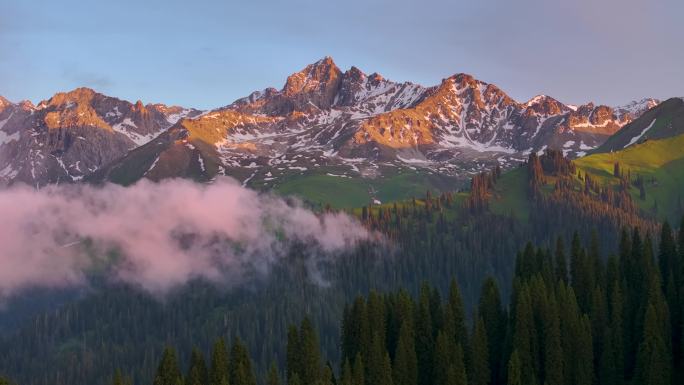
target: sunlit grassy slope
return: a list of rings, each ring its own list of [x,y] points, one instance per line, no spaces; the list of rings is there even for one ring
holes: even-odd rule
[[[620,179],[613,176],[614,164],[618,162],[624,174],[630,173],[632,179],[641,176],[645,181],[646,198],[641,200],[638,188],[631,186],[629,192],[636,203],[644,212],[653,213],[660,219],[666,219],[675,222],[680,220],[684,203],[684,134],[670,138],[648,141],[630,146],[624,150],[590,155],[573,161],[582,174],[588,174],[604,186],[619,187]],[[504,173],[496,184],[489,205],[491,211],[496,214],[511,215],[523,221],[529,219],[530,205],[527,189],[527,169],[522,167]],[[551,192],[555,182],[554,177],[547,177],[546,185],[542,187],[542,192]],[[574,179],[578,189],[583,183],[575,174]]]
[[[530,203],[527,194],[527,170],[524,166],[505,173],[499,178],[495,186],[494,191],[490,200],[490,209],[493,213],[503,215],[511,215],[520,220],[527,221],[529,217]]]
[[[618,161],[624,174],[629,170],[633,178],[638,175],[643,176],[646,182],[646,199],[640,199],[638,189],[631,187],[630,192],[635,201],[643,210],[654,210],[657,205],[655,212],[660,219],[676,220],[681,214],[681,200],[684,193],[684,134],[675,137],[661,140],[650,140],[644,143],[633,145],[624,150],[608,153],[595,154],[576,160],[575,163],[579,169],[606,184],[618,185],[619,181],[613,174],[614,165]]]

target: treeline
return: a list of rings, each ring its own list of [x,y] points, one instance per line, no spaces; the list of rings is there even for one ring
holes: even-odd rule
[[[387,292],[404,288],[412,295],[419,295],[422,281],[428,281],[440,292],[447,293],[453,277],[459,281],[466,316],[470,319],[477,310],[481,285],[489,275],[500,283],[502,302],[510,302],[515,271],[515,252],[528,241],[551,248],[558,234],[570,240],[572,229],[579,229],[581,238],[590,239],[592,229],[596,229],[602,254],[620,238],[620,227],[639,226],[653,234],[658,230],[653,223],[624,216],[596,198],[596,192],[586,194],[578,189],[569,198],[537,199],[533,203],[529,221],[524,223],[511,216],[495,215],[489,212],[469,213],[463,206],[464,194],[447,193],[435,194],[392,205],[368,207],[358,212],[365,225],[384,234],[390,247],[366,244],[313,266],[305,249],[294,247],[287,258],[274,265],[268,277],[243,277],[244,284],[227,290],[204,282],[195,282],[160,301],[134,288],[95,282],[84,297],[23,322],[19,329],[0,334],[0,372],[25,385],[106,385],[116,368],[125,368],[134,382],[143,383],[153,376],[163,345],[170,344],[177,348],[179,362],[188,362],[193,346],[209,346],[219,334],[231,339],[239,336],[252,353],[255,372],[265,373],[274,359],[282,363],[286,356],[286,335],[290,324],[299,322],[302,314],[308,314],[321,333],[320,347],[324,355],[338,367],[342,359],[338,344],[340,332],[338,323],[346,303],[373,290]],[[562,158],[541,156],[540,163],[546,179],[550,180],[565,172]],[[486,198],[499,181],[496,169],[476,182]],[[578,210],[578,202],[589,207]],[[553,184],[543,189],[553,190]]]
[[[559,237],[554,249],[533,247],[530,242],[517,256],[510,305],[504,305],[496,281],[488,278],[483,284],[478,305],[470,323],[467,319],[459,287],[453,280],[444,299],[437,288],[423,284],[416,298],[404,290],[389,294],[380,294],[374,291],[346,306],[342,315],[340,340],[341,360],[336,376],[332,363],[324,363],[317,334],[308,318],[289,330],[283,382],[289,385],[491,385],[594,385],[663,385],[680,383],[683,373],[682,335],[684,307],[684,230],[680,230],[678,246],[670,225],[664,223],[661,228],[657,255],[651,237],[637,231],[621,231],[618,252],[607,257],[600,254],[596,235],[584,246],[576,233],[567,248]],[[228,360],[218,342],[212,353],[210,367],[195,349],[186,374],[182,374],[171,349],[165,351],[154,380],[154,385],[255,385],[257,381],[244,346],[237,339]],[[270,385],[280,384],[280,372],[275,363],[261,382]]]
[[[603,241],[611,244],[618,240],[616,232],[609,229],[627,227],[637,227],[646,232],[655,233],[658,229],[658,225],[652,218],[651,213],[643,212],[633,200],[628,190],[629,186],[623,183],[616,187],[605,186],[592,179],[590,175],[581,173],[570,159],[564,158],[562,151],[547,149],[542,155],[530,154],[526,165],[528,173],[528,196],[532,203],[531,218],[536,233],[542,231],[561,232],[563,227],[569,224],[578,226],[582,223],[588,223],[605,235]]]

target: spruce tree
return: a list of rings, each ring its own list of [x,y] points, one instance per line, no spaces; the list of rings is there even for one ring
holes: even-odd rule
[[[527,385],[537,385],[536,375],[534,371],[534,356],[531,345],[535,331],[531,300],[527,285],[523,285],[518,296],[518,301],[515,307],[515,318],[513,334],[513,347],[518,353],[518,358],[520,361],[520,378],[523,383]]]
[[[658,318],[657,312],[655,307],[651,302],[647,309],[644,325],[643,339],[640,345],[637,360],[636,377],[640,384],[657,385],[665,385],[670,383],[671,368],[670,363],[671,357],[670,353],[666,348],[666,344],[662,337],[663,334],[662,325]]]
[[[507,369],[507,379],[508,377],[507,385],[527,385],[523,379],[522,369],[522,365],[520,357],[517,350],[514,350],[510,357]]]
[[[320,379],[321,375],[322,365],[317,333],[314,329],[309,317],[305,317],[301,324],[299,336],[300,361],[300,371],[299,375],[303,385],[313,385]]]
[[[266,380],[266,385],[280,385],[280,378],[277,367],[275,362],[272,362],[272,363],[269,369]],[[351,385],[349,384],[342,384],[345,385]]]
[[[417,367],[417,360],[414,341],[413,329],[409,323],[410,322],[404,322],[400,329],[400,334],[396,349],[393,370],[393,375],[394,385],[416,385],[418,376]]]
[[[545,328],[543,332],[544,342],[544,385],[563,385],[564,380],[563,373],[564,370],[563,353],[561,345],[560,328],[560,323],[558,305],[554,295],[550,295],[548,302],[548,307],[547,322],[545,322]]]
[[[237,336],[230,351],[229,370],[229,381],[230,385],[256,385],[256,380],[252,365],[251,358],[250,358],[246,347]]]
[[[292,325],[288,328],[286,355],[286,379],[289,384],[294,376],[296,374],[300,382],[299,374],[301,370],[301,362],[302,360],[300,352],[300,338],[299,331],[296,326]]]
[[[301,381],[298,374],[296,373],[295,372],[289,380],[288,378],[288,385],[302,385]]]
[[[208,385],[208,372],[206,364],[203,355],[197,348],[193,348],[190,359],[190,365],[186,376],[185,385]]]
[[[380,338],[383,342],[386,341],[386,326],[385,305],[381,296],[376,291],[371,291],[368,296],[367,305],[369,328],[370,335],[372,337],[374,333],[378,333]]]
[[[491,380],[487,333],[485,325],[481,316],[475,323],[473,333],[471,347],[471,366],[470,385],[488,385]]]
[[[624,380],[625,372],[624,364],[625,360],[624,337],[623,314],[624,302],[620,285],[617,283],[613,285],[613,294],[611,295],[610,312],[610,334],[609,345],[612,349],[609,361],[605,362],[604,365],[612,365],[614,368],[616,381],[614,383],[618,385],[622,384]]]
[[[339,385],[352,385],[353,381],[353,374],[351,365],[349,360],[347,359],[346,359],[342,367],[342,369],[340,375],[340,380]]]
[[[676,278],[681,274],[681,268],[674,238],[671,227],[667,221],[662,224],[660,240],[658,258],[659,265],[661,276],[661,282],[665,284],[668,280],[670,274],[677,275]]]
[[[215,343],[212,352],[210,369],[209,374],[209,385],[229,385],[229,380],[228,367],[229,363],[227,349],[223,338],[219,338]]]
[[[183,379],[177,360],[175,351],[170,347],[166,347],[162,355],[162,358],[158,366],[156,374],[154,378],[153,385],[183,385]]]
[[[597,373],[598,384],[605,385],[610,385],[619,384],[619,374],[617,368],[617,358],[614,353],[613,334],[612,330],[607,325],[604,329],[603,345],[601,349],[601,357],[599,361],[600,367],[596,367]]]
[[[442,330],[438,334],[435,345],[434,362],[433,366],[434,368],[434,385],[451,385],[455,380],[454,376],[455,374],[449,350],[449,343],[446,335]]]
[[[556,280],[561,280],[567,283],[568,281],[568,275],[567,258],[565,254],[565,248],[563,238],[559,236],[556,241],[555,258],[555,266]]]
[[[380,385],[393,385],[391,360],[389,354],[385,351],[384,357],[381,363],[381,367],[379,373],[380,374],[378,382],[375,384]]]
[[[443,330],[447,338],[448,347],[450,358],[454,357],[456,345],[468,346],[468,334],[466,324],[464,307],[459,287],[455,280],[452,280],[449,289],[449,294],[447,302],[444,308],[443,325]]]
[[[457,343],[455,350],[453,361],[453,385],[467,385],[467,373],[465,363],[462,345]]]
[[[376,331],[373,335],[368,357],[366,360],[366,382],[369,384],[378,384],[386,380],[384,378],[385,374],[384,361],[386,351],[382,340],[379,333]],[[389,373],[391,377],[391,366],[390,364]]]
[[[594,362],[593,345],[591,329],[591,322],[588,316],[584,314],[579,321],[579,332],[575,341],[575,355],[574,363],[575,365],[574,372],[575,385],[592,385],[594,378]]]
[[[434,360],[433,356],[434,346],[434,335],[430,305],[430,289],[422,289],[420,299],[417,308],[417,313],[415,319],[415,344],[418,366],[418,385],[432,385],[433,381],[432,374],[432,367]]]
[[[112,384],[115,385],[128,385],[130,384],[130,380],[124,378],[120,370],[121,369],[117,369],[113,378]],[[11,385],[9,381],[4,379],[0,377],[0,385]]]
[[[354,361],[353,372],[353,378],[352,385],[366,385],[365,378],[365,366],[363,357],[361,353],[358,353]]]
[[[503,373],[505,370],[504,363],[502,359],[503,353],[503,342],[505,338],[506,328],[506,315],[502,306],[499,290],[495,280],[490,277],[485,280],[483,285],[478,308],[478,313],[482,318],[487,332],[487,336],[489,356],[489,363],[491,371],[491,384],[497,384],[503,381]]]
[[[604,359],[603,349],[605,345],[605,337],[606,328],[609,323],[608,310],[605,297],[601,287],[597,285],[593,291],[591,311],[591,318],[592,344],[594,351],[594,368],[599,371],[603,366],[602,360]]]

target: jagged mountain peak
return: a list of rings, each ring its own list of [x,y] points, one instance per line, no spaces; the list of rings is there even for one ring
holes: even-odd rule
[[[291,96],[316,90],[320,88],[335,85],[339,82],[342,72],[336,65],[331,57],[327,56],[326,57],[312,64],[306,66],[304,69],[289,76],[282,90],[285,95]]]
[[[634,119],[650,109],[656,106],[660,103],[660,100],[652,98],[644,98],[640,100],[635,100],[630,102],[623,105],[618,106],[614,107],[615,112],[621,120],[627,118]]]
[[[572,108],[560,102],[554,98],[546,95],[541,94],[534,97],[525,103],[524,102],[524,106],[529,110],[541,115],[549,115],[565,113],[573,110]]]
[[[30,111],[35,109],[35,105],[29,100],[23,100],[18,103],[18,104],[21,109],[25,111]]]
[[[588,103],[581,106],[569,106],[547,95],[539,95],[525,102],[518,102],[494,84],[482,81],[467,73],[455,73],[430,88],[409,82],[394,82],[374,72],[369,74],[354,66],[342,72],[331,57],[325,57],[289,76],[281,89],[267,88],[240,99],[227,106],[206,112],[138,101],[133,103],[106,96],[87,88],[57,94],[38,109],[15,116],[6,127],[8,135],[20,135],[21,140],[33,142],[27,148],[35,159],[40,159],[42,149],[49,149],[59,161],[44,161],[42,175],[35,177],[27,165],[11,164],[12,179],[28,181],[55,181],[55,175],[77,180],[111,163],[105,175],[125,163],[121,170],[137,170],[133,179],[155,175],[166,169],[164,176],[197,174],[207,181],[217,174],[233,175],[246,181],[261,176],[263,184],[280,176],[328,166],[350,168],[346,174],[379,175],[388,170],[419,167],[453,176],[461,176],[478,171],[485,165],[513,166],[528,154],[548,148],[562,149],[565,155],[580,156],[599,145],[653,102],[649,98],[624,106],[624,111]],[[27,135],[16,134],[19,122],[25,119],[37,130]],[[12,141],[6,153],[22,148]],[[0,158],[0,170],[7,164]],[[36,133],[47,136],[30,136]]]
[[[9,100],[2,96],[0,96],[0,108],[3,108],[8,106],[12,104]]]
[[[360,82],[364,81],[367,77],[367,76],[362,70],[355,66],[352,66],[351,68],[343,73],[343,78],[348,81],[359,82]]]
[[[38,105],[43,106],[51,106],[56,107],[71,103],[75,103],[79,104],[84,103],[89,103],[98,93],[94,90],[90,88],[84,87],[80,87],[70,91],[64,92],[59,92],[54,95],[47,101],[43,101]]]

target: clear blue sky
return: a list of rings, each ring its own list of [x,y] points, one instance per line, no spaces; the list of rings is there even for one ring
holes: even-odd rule
[[[525,100],[543,92],[567,103],[595,102],[617,104],[648,96],[663,98],[684,94],[684,0],[482,0],[478,1],[462,0],[353,0],[343,1],[309,0],[186,1],[22,0],[0,0],[0,94],[14,101],[47,99],[56,92],[84,85],[120,98],[207,108],[222,106],[257,89],[273,86],[280,89],[287,75],[328,54],[344,69],[354,65],[367,72],[379,72],[389,79],[432,85],[453,73],[466,72],[498,85],[516,99]]]

